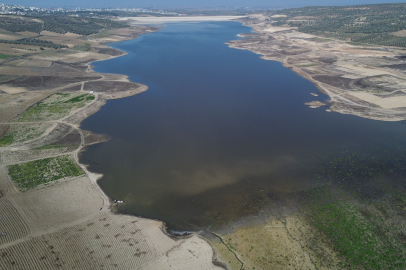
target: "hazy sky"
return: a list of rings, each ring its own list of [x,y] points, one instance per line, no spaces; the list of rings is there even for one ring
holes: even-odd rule
[[[15,4],[26,6],[49,7],[208,7],[221,6],[234,7],[239,6],[248,7],[273,7],[300,6],[323,5],[349,5],[366,4],[389,3],[401,3],[406,1],[386,0],[306,0],[285,0],[281,1],[265,0],[189,0],[126,0],[61,0],[57,1],[53,0],[38,0],[34,1],[30,0],[11,0],[4,3]]]

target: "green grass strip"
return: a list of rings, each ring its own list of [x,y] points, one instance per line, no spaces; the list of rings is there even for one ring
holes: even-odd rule
[[[6,59],[14,57],[13,55],[1,54],[0,55],[0,59]]]

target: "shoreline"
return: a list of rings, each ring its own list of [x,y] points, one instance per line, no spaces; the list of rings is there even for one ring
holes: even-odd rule
[[[92,172],[88,170],[86,164],[80,163],[79,160],[79,155],[75,159],[77,163],[89,178],[92,179],[97,186],[100,192],[106,199],[108,203],[107,207],[109,212],[115,215],[131,216],[136,217],[142,219],[151,220],[161,223],[160,229],[166,236],[176,241],[191,238],[195,236],[201,239],[205,242],[212,248],[213,252],[212,262],[214,266],[218,266],[225,270],[229,269],[228,265],[222,261],[214,246],[204,237],[198,232],[188,231],[184,234],[180,231],[172,231],[167,227],[165,222],[161,220],[148,218],[136,215],[122,213],[118,211],[113,210],[114,204],[114,199],[107,194],[100,186],[97,182],[105,175]],[[139,84],[143,88],[141,92],[128,95],[124,95],[119,97],[111,98],[104,100],[104,103],[100,105],[99,109],[91,113],[85,118],[82,119],[82,121],[99,111],[101,107],[105,105],[108,100],[125,98],[133,96],[148,90],[148,86],[129,80],[127,75],[118,74],[114,73],[105,73],[95,72],[91,64],[95,62],[104,61],[128,55],[128,53],[122,50],[108,46],[112,43],[102,44],[123,53],[120,55],[114,56],[110,58],[102,60],[98,60],[87,63],[88,67],[88,71],[97,73],[101,75],[106,74],[119,75],[123,77],[126,81]],[[83,147],[78,151],[78,155],[82,152],[87,150]],[[105,143],[103,142],[97,142],[93,144],[100,143]],[[160,27],[156,32],[161,30]],[[79,122],[79,129],[81,129]],[[243,16],[237,16],[241,18]],[[206,19],[201,21],[207,21]],[[132,38],[127,40],[133,40]],[[225,21],[223,20],[217,20],[220,21]],[[85,146],[87,147],[91,145]]]
[[[395,65],[399,62],[398,55],[404,54],[404,50],[392,47],[382,51],[382,46],[374,46],[366,48],[362,46],[356,46],[340,41],[329,39],[323,40],[316,36],[302,33],[291,27],[277,27],[270,25],[265,15],[252,15],[236,20],[244,25],[253,29],[253,33],[239,35],[242,39],[225,42],[230,48],[249,50],[260,55],[262,59],[280,62],[285,67],[290,69],[316,86],[320,92],[326,95],[330,98],[328,111],[333,111],[345,114],[350,114],[369,119],[384,121],[401,121],[406,120],[406,101],[403,97],[406,93],[403,89],[406,85],[406,76],[402,70],[397,70]],[[381,61],[386,57],[392,66],[382,66]],[[390,95],[400,92],[401,98],[396,99]]]
[[[78,92],[87,93],[94,93],[95,98],[85,106],[71,111],[60,119],[46,122],[76,132],[80,138],[78,147],[73,151],[65,152],[57,150],[43,150],[39,156],[37,150],[31,150],[33,145],[60,138],[66,135],[63,130],[52,139],[51,133],[42,135],[33,140],[0,148],[0,208],[7,206],[7,211],[2,213],[3,218],[2,223],[6,220],[6,225],[2,229],[7,237],[0,240],[0,268],[10,265],[35,265],[34,269],[46,269],[74,266],[83,269],[101,268],[96,263],[108,264],[116,267],[121,264],[121,269],[158,269],[170,264],[175,267],[182,267],[189,265],[197,269],[227,269],[226,265],[221,261],[211,245],[199,235],[193,234],[183,237],[176,237],[167,231],[164,222],[130,215],[118,214],[112,211],[112,200],[101,188],[97,182],[102,176],[87,169],[86,165],[79,162],[79,155],[83,149],[92,144],[103,142],[105,138],[96,134],[88,133],[80,128],[80,124],[84,119],[97,112],[110,99],[117,99],[132,96],[147,90],[147,86],[131,82],[126,75],[98,73],[94,71],[91,65],[95,60],[84,62],[87,67],[83,72],[84,76],[101,76],[95,80],[84,81],[74,84],[82,87]],[[19,160],[17,164],[39,160],[49,157],[65,156],[71,157],[84,173],[82,176],[60,180],[21,192],[12,181],[7,171],[13,160]],[[112,55],[96,61],[106,60],[126,55],[124,51],[112,49]],[[92,56],[88,53],[76,60],[80,62]],[[59,91],[57,89],[39,100],[45,100]],[[25,249],[35,242],[36,249],[29,251]],[[34,103],[12,118],[14,119],[38,102]],[[98,50],[107,46],[101,47],[92,45],[92,50]],[[87,239],[85,243],[77,242],[73,239]],[[14,233],[15,228],[21,227],[19,235]],[[119,41],[135,39],[132,35]],[[10,120],[1,122],[1,125],[9,125]],[[53,259],[60,262],[51,267]],[[20,126],[31,123],[15,123]],[[22,252],[13,253],[16,248]],[[93,256],[100,258],[94,262]],[[110,86],[116,87],[115,89],[105,88]],[[35,156],[27,155],[31,151]],[[70,85],[63,85],[64,90]],[[29,254],[22,258],[21,254]],[[77,250],[82,254],[78,257]],[[81,257],[81,261],[74,260]],[[109,228],[108,232],[103,228]]]
[[[277,228],[276,230],[287,234],[282,236],[286,242],[287,241],[297,242],[295,247],[294,244],[292,250],[302,250],[305,255],[302,266],[306,264],[309,268],[313,267],[317,270],[317,264],[320,268],[320,262],[313,252],[304,248],[306,246],[302,243],[303,239],[298,241],[303,234],[301,228],[305,228],[309,231],[311,230],[305,220],[302,220],[303,217],[296,217],[290,216],[286,218],[276,221],[271,219],[268,222],[272,225],[266,225],[265,228],[272,228]],[[212,241],[202,238],[212,247],[213,251],[217,249],[217,253],[221,255],[223,258],[227,258],[226,252],[234,254],[238,262],[241,263],[241,270],[244,266],[245,262],[249,265],[253,262],[246,257],[242,260],[239,256],[242,254],[246,255],[252,250],[246,249],[244,253],[238,253],[237,250],[233,251],[227,246],[231,244],[231,240],[236,241],[240,244],[244,245],[244,243],[238,242],[239,237],[245,236],[246,233],[253,233],[259,234],[265,227],[255,226],[255,223],[247,226],[242,226],[233,232],[229,232],[223,235],[225,237],[230,237],[228,241],[224,241],[221,235],[212,233],[216,236],[220,238],[222,247]],[[343,94],[334,92],[334,88],[330,85],[316,80],[307,72],[302,68],[290,63],[288,58],[284,59],[287,61],[280,61],[266,58],[266,54],[259,53],[264,60],[271,60],[281,62],[283,66],[290,69],[300,76],[310,81],[318,88],[320,92],[328,96],[333,99],[337,95]],[[346,112],[348,113],[367,118],[386,121],[399,121],[399,119],[393,118],[386,118],[386,116],[373,116],[362,114],[357,114],[350,112]],[[323,246],[326,252],[335,260],[339,261],[339,259],[334,257],[334,251],[330,250],[328,246]],[[163,227],[162,226],[162,231],[172,238],[183,239],[183,237],[176,236],[172,234]],[[305,104],[311,108],[321,107],[326,105],[315,104],[313,101]],[[360,101],[355,100],[355,106],[372,106],[369,104],[364,104],[362,100]],[[348,102],[354,102],[354,100],[351,99],[340,102],[348,106]],[[224,247],[228,248],[228,251],[220,251]],[[331,101],[333,106],[333,102],[338,102],[338,100],[336,99]],[[288,224],[294,227],[294,229],[288,228]],[[299,220],[300,224],[304,227],[297,226]],[[336,112],[345,113],[343,110],[339,111]],[[244,48],[233,47],[239,49],[246,49]],[[302,66],[310,65],[306,63]],[[277,233],[276,237],[281,237]],[[213,264],[217,265],[214,260]],[[252,52],[258,53],[256,50]],[[244,247],[239,247],[243,249],[244,251]]]
[[[8,222],[20,230],[18,235],[12,233],[6,237],[0,238],[0,254],[10,254],[0,258],[0,268],[11,263],[34,265],[42,265],[44,270],[55,261],[77,267],[75,259],[79,250],[82,269],[101,268],[95,262],[109,263],[130,269],[119,263],[131,262],[131,268],[141,269],[159,269],[169,264],[173,266],[192,265],[197,269],[228,269],[227,265],[219,258],[228,252],[226,243],[215,243],[195,233],[185,236],[178,236],[170,232],[162,221],[114,212],[112,200],[101,188],[97,182],[103,175],[89,171],[86,165],[79,162],[79,156],[89,145],[104,142],[106,137],[82,130],[79,124],[85,119],[100,110],[107,100],[129,97],[147,90],[148,86],[132,82],[125,75],[94,72],[91,63],[125,56],[127,52],[104,45],[126,40],[115,37],[103,37],[92,43],[92,52],[77,53],[78,57],[73,63],[65,62],[73,66],[77,62],[86,67],[82,71],[83,79],[78,82],[67,84],[44,93],[33,105],[57,93],[63,93],[64,89],[81,86],[72,93],[85,93],[94,92],[95,99],[83,107],[73,110],[67,115],[59,119],[44,122],[59,128],[64,132],[51,138],[51,132],[43,133],[39,138],[0,148],[0,189],[5,194],[0,194],[0,209],[5,209],[2,222]],[[380,108],[375,105],[355,96],[351,83],[369,79],[371,74],[376,78],[384,70],[380,68],[368,68],[354,64],[344,65],[346,55],[356,56],[358,51],[347,53],[355,47],[333,41],[320,43],[312,40],[313,36],[302,34],[290,28],[271,27],[262,21],[249,24],[246,18],[238,22],[252,28],[256,33],[239,35],[244,39],[226,42],[231,48],[246,49],[261,55],[263,59],[281,62],[287,68],[311,82],[323,93],[331,98],[331,109],[341,113],[348,113],[367,118],[388,121],[402,120],[403,110]],[[71,157],[86,175],[78,177],[67,178],[23,192],[19,191],[10,178],[7,171],[8,166],[63,155]],[[73,151],[46,150],[37,153],[35,148],[63,136],[68,130],[80,135],[79,146]],[[288,241],[294,240],[287,226],[272,220],[272,227],[285,229],[287,234],[282,237]],[[21,250],[25,254],[31,254],[30,245],[39,248],[34,255],[26,258],[13,254],[13,250]],[[250,230],[242,226],[232,233],[228,232],[229,237],[242,236]],[[0,125],[30,125],[32,122],[10,122],[0,120]],[[347,88],[331,85],[339,77],[346,83],[350,81]],[[100,54],[101,49],[110,50],[110,54],[103,54],[95,61],[92,57],[95,50]],[[327,78],[321,77],[327,70],[334,75]],[[47,57],[48,61],[59,61],[57,57]],[[320,105],[310,101],[307,106],[314,107]],[[306,264],[315,265],[310,256]],[[331,63],[323,63],[323,59],[333,59]],[[367,111],[356,111],[358,107],[367,108]],[[297,245],[292,249],[300,250],[302,245]],[[336,48],[338,52],[332,53],[330,47]],[[392,52],[385,52],[380,55],[388,56]],[[4,231],[12,226],[6,223]],[[133,35],[128,35],[128,40],[134,39]],[[261,228],[249,228],[260,232]],[[324,82],[314,78],[324,78]],[[315,49],[309,50],[312,45]]]
[[[158,222],[161,224],[160,229],[166,236],[176,241],[184,239],[193,238],[191,237],[196,236],[206,242],[212,248],[213,252],[213,259],[212,261],[213,265],[218,266],[224,269],[228,269],[227,265],[219,259],[219,257],[214,248],[206,239],[196,232],[189,232],[184,235],[178,235],[175,233],[171,233],[167,226],[165,222],[161,220],[142,217],[137,215],[126,214],[112,210],[114,206],[114,199],[107,194],[100,186],[97,182],[105,175],[92,172],[88,170],[86,164],[80,163],[78,154],[87,150],[82,146],[78,151],[75,157],[75,161],[98,188],[99,191],[105,199],[104,203],[104,207],[106,207],[111,214],[116,215],[129,216],[136,217],[140,219],[144,219]],[[122,53],[121,55],[113,56],[107,59],[92,61],[87,63],[88,67],[87,72],[95,73],[99,74],[103,76],[105,74],[118,75],[122,77],[124,81],[139,84],[141,88],[142,88],[140,92],[134,93],[126,93],[122,95],[115,97],[111,97],[104,100],[104,103],[99,106],[97,110],[94,111],[85,118],[84,118],[78,123],[79,127],[77,128],[81,130],[80,123],[87,118],[96,113],[105,105],[108,100],[111,100],[125,98],[137,95],[148,90],[148,86],[129,80],[127,75],[124,75],[116,73],[102,73],[94,71],[93,68],[92,63],[101,61],[105,61],[124,56],[129,54],[122,50],[110,46],[108,45],[116,42],[102,44],[109,47]],[[97,142],[93,144],[104,143],[105,142]],[[224,19],[219,19],[219,21],[224,21]],[[154,31],[161,31],[160,27],[159,29]],[[126,41],[127,40],[117,41],[118,42]],[[189,20],[184,21],[189,23]],[[133,39],[126,39],[129,40],[135,40]]]

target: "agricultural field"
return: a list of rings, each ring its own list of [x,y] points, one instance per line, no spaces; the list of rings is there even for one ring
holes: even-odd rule
[[[47,130],[51,128],[54,124],[50,123],[30,123],[28,124],[0,124],[0,146],[6,146],[14,144],[21,143],[32,140],[39,137],[44,134]]]
[[[175,269],[219,269],[212,266],[211,260],[211,247],[207,245],[201,246],[203,241],[197,237],[190,239],[175,241],[168,237],[161,237],[162,233],[156,222],[145,222],[136,218],[122,215],[112,215],[100,214],[82,223],[42,236],[34,237],[24,242],[0,249],[0,269],[36,269],[40,270],[47,269],[164,269],[166,265],[171,265]],[[151,237],[151,234],[158,235],[158,237]]]
[[[11,203],[10,201],[5,198],[0,198],[0,214],[1,212],[0,221],[1,226],[0,237],[0,244],[8,243],[27,236],[29,232],[28,226],[25,223],[16,209]]]
[[[41,36],[42,32],[47,32],[59,34],[63,34],[70,33],[82,36],[85,36],[97,33],[102,30],[126,27],[127,23],[113,21],[108,19],[92,18],[80,18],[64,16],[42,16],[30,17],[2,16],[0,19],[0,29],[7,34],[5,35],[0,35],[0,43],[20,45],[27,45],[36,46],[42,48],[50,48],[55,49],[66,48],[69,46],[58,43],[55,43],[51,40],[46,40],[42,38],[36,38]],[[14,38],[21,33],[30,33],[34,34],[34,37],[28,37]],[[5,40],[1,37],[6,37]]]
[[[5,269],[48,269],[59,268],[59,264],[57,263],[58,255],[50,247],[47,243],[42,236],[39,236],[18,244],[11,246],[11,247],[0,250],[0,268]],[[23,260],[21,254],[25,255]]]
[[[406,6],[403,2],[398,4],[363,5],[352,7],[345,6],[341,7],[310,7],[290,9],[271,12],[271,21],[274,26],[285,26],[297,27],[300,32],[357,43],[401,47],[406,48],[406,38],[396,34],[406,29],[406,18],[405,16]]]
[[[65,153],[66,154],[72,151],[72,150],[67,147],[60,147],[60,148],[33,150],[26,150],[8,151],[4,151],[2,154],[3,165],[9,165],[18,164],[18,163],[31,161],[37,159],[42,159],[51,156],[56,156],[61,155]]]
[[[38,39],[30,38],[22,38],[24,39],[14,40],[4,40],[0,39],[0,43],[13,44],[24,45],[28,45],[35,46],[52,48],[54,49],[67,48],[67,46],[66,45],[56,44],[51,41],[42,40]]]
[[[102,19],[81,17],[82,18],[63,16],[40,16],[22,19],[18,17],[3,16],[0,20],[0,28],[10,32],[24,32],[24,31],[36,33],[41,33],[42,31],[46,31],[63,34],[68,32],[83,35],[87,35],[97,33],[103,29],[108,29],[121,28],[127,26],[127,24],[106,19]]]
[[[57,93],[42,101],[37,103],[31,107],[23,113],[14,119],[16,120],[14,121],[23,122],[44,121],[57,120],[62,118],[68,115],[72,110],[83,107],[89,102],[95,99],[95,96],[91,94],[75,93]]]
[[[11,89],[9,92],[13,95],[0,95],[0,122],[9,122],[13,118],[22,113],[30,107],[39,101],[44,99],[51,95],[51,93],[22,93],[17,91],[13,91],[16,89]]]
[[[21,190],[25,190],[56,180],[67,177],[74,177],[82,175],[83,173],[70,156],[66,155],[67,156],[62,156],[42,159],[20,164],[12,165],[8,166],[8,171],[10,176],[13,181]]]
[[[51,143],[36,147],[35,150],[46,150],[57,149],[61,150],[64,149],[64,151],[72,151],[76,149],[80,146],[81,140],[81,136],[79,132],[75,129],[72,129],[71,131],[64,136],[58,140]]]

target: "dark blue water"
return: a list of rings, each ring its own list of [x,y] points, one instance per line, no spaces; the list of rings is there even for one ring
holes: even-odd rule
[[[315,100],[327,100],[326,96],[313,97],[310,93],[318,91],[313,84],[276,62],[264,60],[252,52],[230,48],[224,43],[238,38],[236,34],[250,32],[249,28],[235,22],[170,24],[161,31],[145,35],[138,39],[113,44],[112,47],[127,51],[128,55],[106,61],[93,63],[97,72],[126,74],[133,81],[148,85],[150,90],[135,96],[118,100],[111,100],[97,113],[82,122],[83,129],[112,136],[112,141],[92,146],[82,155],[81,162],[90,164],[90,169],[105,175],[100,182],[101,187],[112,197],[124,201],[121,211],[137,215],[164,220],[173,228],[199,228],[207,225],[209,217],[223,212],[224,222],[255,212],[261,207],[261,191],[270,194],[293,192],[307,186],[312,179],[309,168],[316,167],[321,158],[345,151],[360,151],[372,147],[385,149],[403,147],[405,143],[406,126],[399,123],[380,122],[353,116],[326,112],[326,107],[315,109],[308,108],[304,103]]]

